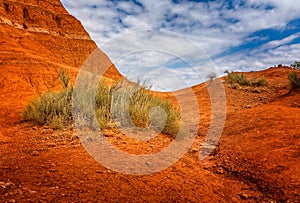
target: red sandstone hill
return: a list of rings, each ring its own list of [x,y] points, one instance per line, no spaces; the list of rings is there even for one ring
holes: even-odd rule
[[[191,150],[180,160],[168,169],[150,175],[134,176],[117,173],[102,166],[89,155],[71,130],[53,130],[46,127],[32,126],[26,123],[20,123],[19,112],[30,99],[37,95],[37,91],[59,88],[56,71],[63,67],[67,69],[74,78],[78,70],[86,58],[97,47],[78,21],[67,13],[58,0],[37,0],[15,1],[1,0],[0,5],[0,41],[1,45],[0,68],[0,202],[7,202],[138,202],[300,202],[300,130],[299,126],[300,112],[300,90],[291,90],[287,76],[291,69],[275,68],[244,74],[248,77],[265,77],[269,83],[269,87],[259,88],[246,87],[234,89],[225,84],[226,100],[226,120],[222,135],[217,147],[209,157],[202,161],[198,159],[203,140],[209,128],[211,117],[211,102],[207,87],[213,84],[207,83],[193,87],[200,109],[200,128]],[[137,154],[152,153],[158,151],[173,140],[169,137],[161,135],[148,142],[138,142],[121,133],[108,136],[111,142],[122,150]],[[104,76],[114,79],[118,79],[122,77],[113,65]],[[183,99],[189,102],[189,95],[186,90],[181,90],[173,94],[187,96]],[[163,93],[162,96],[175,100],[172,93]],[[111,61],[103,54],[104,65]]]
[[[28,1],[10,0],[0,0],[0,40],[1,48],[0,52],[1,78],[1,102],[6,101],[9,94],[10,99],[15,101],[14,108],[20,108],[28,99],[34,95],[34,91],[43,91],[48,88],[52,88],[58,84],[56,72],[64,67],[71,75],[75,75],[78,70],[87,58],[97,47],[79,21],[69,14],[63,7],[59,0],[47,1],[32,0]],[[110,69],[106,72],[105,76],[114,79],[122,77],[115,67],[111,65]],[[100,59],[106,65],[110,65],[111,63],[108,57],[103,52]],[[2,107],[6,106],[5,102],[2,102]]]

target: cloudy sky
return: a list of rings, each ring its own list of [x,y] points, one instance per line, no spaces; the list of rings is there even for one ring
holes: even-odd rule
[[[289,65],[300,58],[300,5],[298,0],[201,0],[190,1],[186,0],[138,0],[118,1],[96,0],[62,0],[63,5],[73,15],[80,20],[85,28],[101,49],[105,51],[115,64],[122,74],[134,78],[139,77],[155,84],[159,90],[165,91],[174,90],[193,85],[203,82],[211,71],[221,76],[225,70],[240,71],[250,71],[264,69],[279,64]]]

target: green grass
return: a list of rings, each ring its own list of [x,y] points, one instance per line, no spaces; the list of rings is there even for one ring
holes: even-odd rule
[[[248,86],[255,87],[268,86],[268,82],[264,77],[259,79],[255,78],[248,79],[244,74],[238,74],[233,72],[229,73],[228,71],[228,75],[226,79],[226,83],[231,84],[231,87],[236,88],[239,86]]]
[[[38,125],[47,125],[53,128],[63,128],[63,126],[67,125],[71,122],[72,118],[72,108],[70,104],[72,95],[72,89],[67,88],[59,92],[50,92],[42,94],[39,98],[32,101],[25,108],[22,112],[22,116],[24,121],[31,121]]]
[[[162,132],[172,135],[176,135],[179,129],[179,125],[180,115],[179,110],[173,107],[170,101],[161,98],[150,93],[146,88],[137,84],[133,85],[127,86],[116,91],[114,93],[112,96],[113,106],[113,113],[115,120],[123,126],[130,126],[133,122],[134,126],[145,128],[151,125],[155,128],[159,128],[164,125]],[[131,123],[127,122],[131,120]],[[130,117],[130,119],[127,118]]]
[[[60,78],[65,88],[58,92],[48,92],[43,94],[38,98],[29,103],[22,112],[23,121],[28,121],[38,125],[46,125],[56,129],[61,129],[72,125],[74,119],[72,113],[77,116],[75,120],[80,121],[80,125],[88,125],[90,128],[96,125],[103,129],[116,129],[118,125],[129,128],[133,126],[144,128],[151,126],[158,129],[163,125],[162,133],[175,136],[178,132],[180,124],[180,115],[179,110],[172,105],[170,101],[153,95],[147,88],[139,84],[131,84],[120,87],[116,85],[108,86],[102,81],[99,82],[96,92],[88,88],[83,91],[79,91],[79,95],[75,95],[76,101],[76,107],[72,106],[73,87],[69,84],[69,78],[63,70],[60,73]],[[94,111],[98,122],[96,124],[93,117]],[[90,101],[95,101],[94,107],[90,105]]]
[[[300,88],[300,74],[295,72],[290,72],[288,75],[288,77],[291,87],[295,89],[298,88]]]

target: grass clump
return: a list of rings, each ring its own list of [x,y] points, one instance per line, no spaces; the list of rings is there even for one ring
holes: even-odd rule
[[[119,123],[123,126],[134,126],[142,128],[147,128],[150,126],[157,129],[161,129],[163,133],[172,135],[176,135],[179,129],[180,114],[178,109],[174,108],[170,101],[161,98],[150,93],[147,88],[143,87],[138,84],[122,87],[113,93],[111,101],[113,101],[112,107],[113,109],[113,114],[115,121]]]
[[[291,87],[295,89],[298,88],[300,88],[300,74],[295,72],[290,72],[288,75],[288,77]]]
[[[41,94],[39,98],[32,101],[28,104],[22,112],[23,121],[31,121],[38,125],[47,125],[55,129],[60,129],[67,125],[69,125],[72,120],[72,108],[71,104],[72,92],[72,88],[68,84],[64,89],[59,92],[49,92]],[[68,77],[64,71],[60,73],[60,77]]]
[[[60,129],[73,124],[74,116],[76,114],[76,121],[80,120],[80,124],[89,126],[89,127],[97,125],[102,129],[114,129],[120,125],[123,127],[134,127],[147,128],[150,126],[161,130],[164,134],[177,135],[180,124],[180,115],[179,110],[172,105],[170,101],[166,100],[154,95],[145,87],[139,84],[119,85],[115,84],[110,86],[101,80],[96,91],[86,88],[82,91],[75,92],[79,94],[74,96],[73,88],[69,83],[70,79],[63,69],[59,74],[64,87],[60,92],[48,92],[43,94],[38,98],[29,103],[22,112],[23,120],[32,122],[38,125],[47,125],[53,128]],[[72,107],[72,98],[76,98],[76,105]],[[90,106],[91,101],[95,101],[94,106]],[[96,120],[97,121],[91,116],[96,115]]]
[[[236,88],[239,86],[248,86],[255,87],[268,86],[268,82],[265,77],[261,78],[257,79],[257,78],[248,79],[244,74],[239,74],[232,72],[227,72],[228,75],[226,81],[229,84],[231,84],[231,87]]]

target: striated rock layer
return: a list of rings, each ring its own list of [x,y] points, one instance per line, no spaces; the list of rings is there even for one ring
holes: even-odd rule
[[[97,47],[79,21],[69,14],[64,8],[59,0],[0,0],[0,42],[1,46],[0,53],[0,72],[1,76],[0,81],[0,99],[5,107],[8,94],[10,99],[16,98],[14,107],[20,108],[31,98],[38,93],[57,87],[60,83],[57,77],[57,73],[61,68],[65,68],[74,79],[79,69],[86,59]],[[105,76],[112,79],[118,79],[122,77],[106,55],[101,51],[100,58],[102,65],[111,67],[106,71]],[[21,97],[23,100],[16,99]]]

